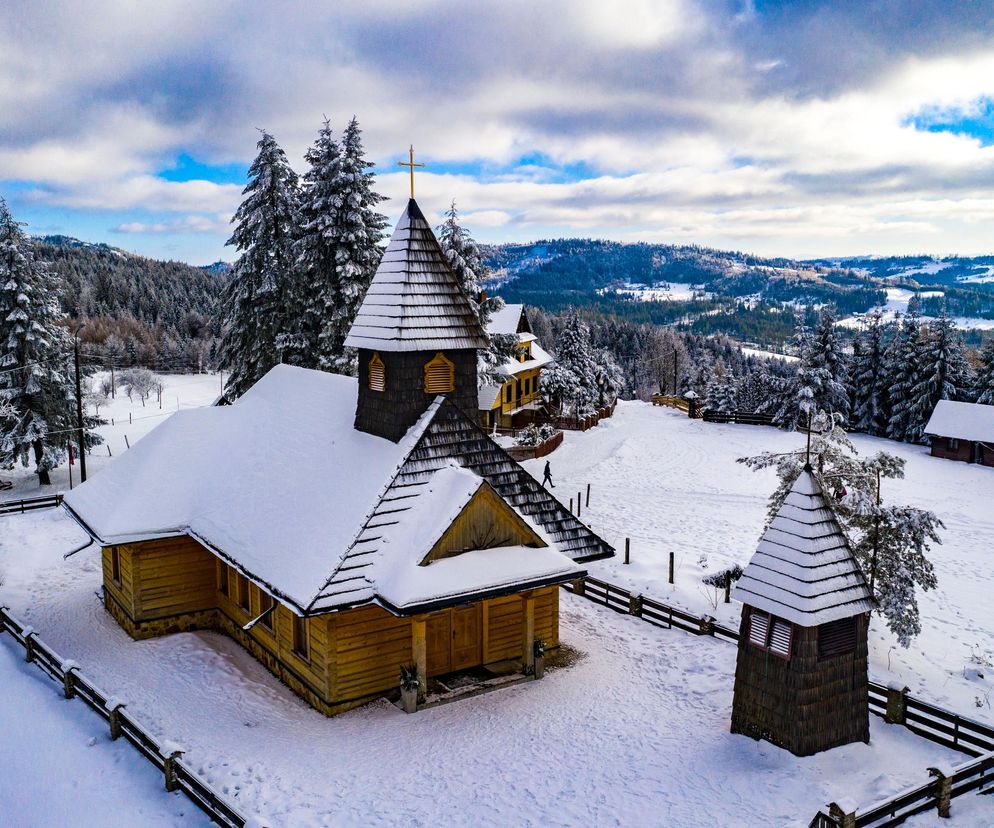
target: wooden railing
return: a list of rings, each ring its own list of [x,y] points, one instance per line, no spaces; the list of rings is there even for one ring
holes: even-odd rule
[[[681,397],[669,395],[656,394],[651,396],[651,401],[653,405],[671,407],[682,411],[689,414],[689,401]]]
[[[15,500],[6,500],[0,501],[0,515],[9,514],[21,514],[31,511],[40,509],[51,508],[61,505],[63,498],[62,494],[53,494],[44,496]]]
[[[718,423],[729,423],[751,425],[755,425],[774,426],[774,420],[773,415],[748,412],[720,412],[708,410],[704,410],[702,418],[705,422]]]
[[[912,816],[938,807],[940,815],[948,812],[951,799],[994,783],[994,727],[959,715],[910,696],[903,690],[897,690],[870,681],[868,699],[870,712],[892,723],[902,725],[917,735],[972,757],[970,761],[954,767],[948,775],[932,768],[934,778],[928,782],[851,814],[844,814],[834,806],[818,812],[808,828],[887,828],[898,825]],[[719,625],[709,616],[697,616],[602,580],[588,577],[566,586],[569,591],[588,600],[663,628],[674,628],[696,635],[708,635],[731,642],[739,641],[739,631]]]
[[[25,626],[10,614],[7,608],[0,606],[0,633],[7,631],[24,650],[26,660],[37,665],[43,672],[62,686],[66,698],[78,698],[109,724],[111,740],[123,737],[144,757],[163,774],[167,791],[181,791],[216,824],[230,828],[244,828],[247,819],[221,796],[201,780],[181,759],[181,751],[156,741],[125,708],[124,704],[110,696],[87,678],[75,662],[65,660],[45,644],[29,626]]]

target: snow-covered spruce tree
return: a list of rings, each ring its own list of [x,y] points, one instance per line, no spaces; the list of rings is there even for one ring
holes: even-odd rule
[[[914,386],[906,439],[910,442],[921,442],[924,438],[924,430],[937,402],[942,399],[959,400],[969,395],[972,380],[961,340],[956,331],[954,324],[943,310],[940,316],[929,323],[919,346],[919,382]]]
[[[602,349],[596,352],[595,360],[596,366],[595,379],[597,387],[597,403],[599,407],[608,405],[615,399],[625,386],[625,375],[623,370],[609,350]]]
[[[919,380],[918,370],[920,325],[917,300],[913,298],[909,303],[908,311],[903,320],[898,320],[898,328],[886,351],[885,362],[885,381],[887,388],[888,407],[890,414],[885,436],[902,442],[907,439],[914,403],[914,393]]]
[[[845,422],[849,418],[850,402],[846,386],[848,371],[847,360],[835,331],[836,319],[834,308],[829,305],[821,310],[815,330],[810,333],[802,331],[799,339],[800,351],[800,361],[798,369],[798,380],[799,392],[812,399],[818,409],[841,414]]]
[[[504,308],[504,300],[497,296],[489,297],[484,294],[482,284],[489,274],[489,269],[484,265],[479,247],[468,230],[460,224],[456,203],[452,200],[444,222],[438,227],[438,241],[485,331],[494,313]],[[513,334],[489,334],[490,348],[479,351],[478,380],[480,386],[489,385],[501,385],[507,378],[499,369],[514,358],[514,348],[518,338]]]
[[[931,544],[942,543],[937,533],[944,525],[933,512],[910,507],[884,504],[881,494],[881,480],[903,478],[905,461],[884,451],[862,460],[844,431],[840,414],[831,415],[821,411],[813,415],[810,460],[813,472],[818,478],[852,546],[854,554],[872,590],[879,611],[902,646],[906,647],[921,630],[916,590],[928,591],[936,586],[936,576],[927,556]],[[806,447],[791,452],[763,454],[738,460],[756,470],[775,467],[779,477],[779,484],[769,500],[768,524],[779,509],[808,458]]]
[[[723,377],[717,379],[711,384],[706,401],[706,408],[710,411],[721,413],[734,413],[737,409],[737,382],[734,374],[726,371]]]
[[[881,312],[875,311],[869,315],[869,326],[854,344],[854,354],[852,376],[852,392],[853,412],[851,420],[854,428],[876,436],[885,434],[889,417],[885,365],[885,353]]]
[[[285,154],[270,134],[263,132],[258,144],[258,154],[249,170],[249,181],[243,192],[245,197],[232,220],[237,225],[227,244],[235,247],[241,254],[232,269],[231,278],[223,299],[225,329],[220,350],[220,365],[231,372],[225,391],[231,397],[240,396],[281,360],[276,338],[288,327],[289,319],[298,312],[292,305],[289,288],[292,236],[297,219],[298,178],[287,162]]]
[[[591,412],[597,404],[597,369],[596,358],[591,346],[589,329],[573,308],[567,313],[566,321],[556,343],[556,366],[541,373],[540,383],[543,393],[548,397],[562,410],[571,409],[576,416],[582,416]]]
[[[306,152],[304,157],[309,166],[302,178],[299,213],[299,226],[292,247],[293,258],[290,299],[295,315],[290,328],[280,339],[283,361],[309,368],[317,368],[321,355],[321,339],[326,323],[335,312],[339,297],[339,288],[336,267],[336,234],[334,228],[334,206],[340,181],[341,148],[326,118],[314,143]]]
[[[358,121],[354,116],[348,124],[342,136],[340,162],[332,167],[337,170],[337,176],[331,183],[330,214],[325,225],[326,242],[333,246],[334,266],[335,303],[326,319],[319,340],[318,368],[336,373],[354,375],[357,369],[357,352],[353,349],[345,349],[344,342],[382,256],[381,244],[387,219],[374,208],[386,198],[373,190],[375,176],[371,169],[374,164],[365,158]]]
[[[990,405],[994,405],[994,338],[990,338],[985,344],[980,354],[981,366],[975,384],[976,399],[978,403]]]
[[[65,328],[61,327],[54,278],[45,265],[34,258],[32,246],[4,201],[0,198],[0,408],[0,467],[11,468],[18,460],[26,467],[32,459],[41,485],[51,484],[49,472],[65,458],[67,442],[77,443],[74,376],[70,367],[72,342]],[[85,430],[83,450],[102,442],[97,434]],[[83,425],[89,428],[99,423],[88,416]]]

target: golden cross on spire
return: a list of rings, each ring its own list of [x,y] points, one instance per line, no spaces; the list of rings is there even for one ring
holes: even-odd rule
[[[419,167],[424,168],[426,163],[414,163],[414,156],[413,145],[411,145],[409,151],[409,162],[398,162],[399,166],[409,167],[410,171],[410,198],[414,199],[414,168]]]

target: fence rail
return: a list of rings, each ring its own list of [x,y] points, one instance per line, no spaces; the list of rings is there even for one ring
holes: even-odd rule
[[[0,501],[0,515],[9,514],[21,514],[31,511],[40,509],[51,508],[61,505],[63,498],[62,494],[54,494],[43,496],[14,500],[8,500]]]
[[[674,408],[682,411],[688,414],[690,404],[688,400],[678,396],[658,394],[654,394],[651,398],[652,405],[663,406]]]
[[[111,739],[123,737],[156,768],[164,774],[166,790],[180,790],[216,824],[230,828],[244,828],[247,819],[221,796],[200,779],[179,757],[179,752],[170,753],[168,745],[157,742],[124,707],[122,703],[110,697],[82,673],[79,665],[62,658],[42,641],[33,630],[13,617],[6,608],[0,606],[0,633],[6,631],[25,651],[25,659],[35,664],[47,675],[62,686],[67,698],[78,697],[99,716],[109,723]]]
[[[713,411],[705,409],[701,418],[706,422],[715,423],[729,423],[749,425],[753,425],[774,426],[774,420],[771,415],[758,413],[746,412],[723,412]]]
[[[994,727],[959,715],[908,695],[906,691],[869,681],[868,703],[870,712],[892,723],[902,725],[917,735],[972,757],[967,763],[955,767],[950,775],[944,775],[935,768],[933,780],[851,814],[843,814],[840,810],[827,812],[819,811],[808,828],[889,828],[900,824],[912,816],[937,808],[941,814],[948,812],[951,799],[991,784],[994,793]],[[587,577],[565,587],[570,591],[593,602],[663,628],[675,628],[697,635],[707,635],[733,642],[739,641],[739,631],[719,625],[709,616],[696,616],[600,579]],[[899,718],[892,716],[896,709]]]

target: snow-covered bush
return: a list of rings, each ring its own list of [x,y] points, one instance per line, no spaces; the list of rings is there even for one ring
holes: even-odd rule
[[[555,435],[558,431],[552,425],[545,423],[537,426],[533,423],[518,433],[515,444],[522,447],[534,447],[540,445]]]

